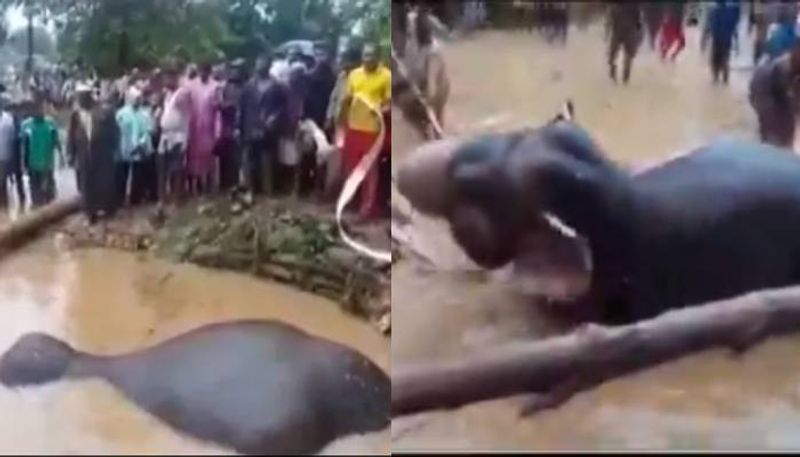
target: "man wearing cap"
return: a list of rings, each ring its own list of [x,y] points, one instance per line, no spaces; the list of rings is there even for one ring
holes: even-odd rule
[[[94,101],[92,87],[82,84],[76,88],[78,100],[78,106],[71,115],[68,126],[66,151],[69,162],[75,168],[78,188],[83,200],[83,206],[89,222],[93,224],[102,217],[113,217],[117,207],[117,194],[115,182],[115,159],[118,154],[119,144],[119,131],[116,119],[116,108],[113,96],[108,96],[98,107]]]

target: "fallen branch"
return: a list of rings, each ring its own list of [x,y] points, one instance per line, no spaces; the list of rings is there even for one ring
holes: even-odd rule
[[[565,336],[500,348],[463,360],[393,368],[392,383],[392,416],[398,416],[436,409],[451,409],[470,403],[521,394],[538,394],[540,402],[528,406],[526,413],[560,405],[577,393],[594,388],[612,379],[674,360],[695,352],[721,347],[730,349],[738,355],[766,338],[800,331],[800,286],[748,294],[735,298],[669,312],[656,318],[630,325],[617,327],[585,326]]]
[[[69,215],[79,210],[81,206],[81,201],[79,197],[72,198],[52,203],[31,212],[23,216],[19,219],[0,229],[0,255],[4,254],[35,237],[40,231],[57,222]]]

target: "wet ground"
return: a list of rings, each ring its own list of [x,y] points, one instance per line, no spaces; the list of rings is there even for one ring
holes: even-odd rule
[[[640,50],[629,86],[615,86],[608,77],[601,27],[593,26],[584,31],[571,30],[567,46],[549,45],[533,33],[488,31],[446,45],[444,51],[453,88],[446,115],[447,134],[456,135],[491,129],[540,124],[554,116],[564,99],[573,99],[577,120],[593,134],[609,156],[629,166],[661,160],[719,136],[754,137],[756,125],[746,94],[752,45],[744,39],[728,86],[713,86],[696,28],[687,30],[687,48],[674,64],[664,63],[645,45]],[[800,449],[800,338],[786,338],[766,343],[739,360],[722,353],[704,353],[633,376],[612,382],[590,392],[578,395],[561,408],[526,419],[518,419],[518,399],[490,401],[449,412],[426,413],[394,421],[393,450],[658,449]],[[461,355],[509,341],[541,337],[550,329],[531,305],[493,275],[477,271],[450,240],[440,223],[415,216],[412,229],[406,232],[417,250],[437,264],[436,271],[417,262],[401,261],[392,272],[393,323],[392,354],[394,365]],[[392,134],[395,162],[419,141],[405,124],[396,121]],[[396,198],[400,209],[408,208]]]
[[[385,369],[389,369],[388,341],[366,323],[343,313],[336,304],[297,290],[235,274],[152,260],[137,255],[107,250],[82,250],[71,252],[56,248],[51,240],[45,240],[0,262],[0,309],[3,317],[0,324],[0,351],[5,351],[23,332],[45,331],[63,339],[79,349],[102,354],[120,353],[150,345],[193,328],[215,322],[251,318],[278,319],[298,326],[314,334],[341,342],[362,352]],[[0,453],[97,454],[230,454],[228,450],[182,436],[135,407],[104,382],[97,381],[70,381],[17,391],[0,388]],[[389,445],[388,431],[367,436],[347,438],[332,444],[325,452],[388,453]]]

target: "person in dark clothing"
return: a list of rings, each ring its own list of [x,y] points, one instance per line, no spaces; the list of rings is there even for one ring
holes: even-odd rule
[[[10,171],[14,147],[18,145],[18,140],[19,135],[14,117],[8,108],[9,102],[5,96],[0,95],[0,212],[4,212],[9,206],[7,179]]]
[[[154,115],[159,111],[159,98],[153,85],[149,85],[143,95],[143,104],[139,109],[141,115],[146,117],[150,126],[149,144],[145,147],[149,152],[143,155],[140,161],[134,164],[132,170],[133,175],[130,193],[130,201],[133,206],[149,203],[156,203],[158,199],[158,186],[156,160],[156,152],[160,139],[160,129]]]
[[[797,97],[800,79],[800,43],[796,40],[790,52],[776,59],[767,61],[758,66],[754,72],[749,87],[749,100],[758,117],[759,133],[761,141],[783,148],[789,148],[793,147],[795,132],[795,118],[800,106],[800,101]]]
[[[25,172],[22,153],[21,141],[19,135],[15,138],[8,172],[6,175],[7,179],[10,180],[13,187],[16,191],[19,210],[24,210],[27,203],[27,198],[24,180]],[[18,133],[21,124],[20,115],[14,114],[15,129]]]
[[[274,190],[274,173],[282,130],[286,123],[287,111],[287,94],[281,84],[270,75],[271,56],[265,55],[257,60],[255,76],[247,83],[242,91],[241,102],[240,130],[245,148],[245,167],[248,187],[251,192],[272,194]]]
[[[378,163],[379,177],[378,195],[377,199],[378,211],[384,215],[390,214],[391,198],[391,111],[386,109],[383,113],[384,122],[386,127],[386,131],[384,139],[383,149]]]
[[[332,92],[336,83],[336,75],[329,54],[325,50],[317,48],[315,51],[316,64],[308,76],[308,89],[305,101],[305,116],[315,122],[319,128],[324,128],[325,124],[328,107]]]
[[[115,157],[119,148],[119,129],[116,119],[116,98],[110,94],[99,106],[95,104],[89,91],[79,94],[79,108],[72,113],[69,123],[67,141],[67,153],[68,159],[76,171],[79,192],[83,200],[85,214],[92,225],[102,218],[113,218],[118,207],[117,188],[115,181],[115,172],[116,168]]]
[[[721,79],[724,84],[728,83],[731,52],[734,42],[737,38],[737,28],[740,16],[740,6],[738,1],[717,0],[716,4],[712,7],[708,15],[702,41],[702,48],[706,49],[706,43],[711,39],[711,50],[710,63],[713,80],[715,84]]]
[[[753,33],[753,64],[758,65],[766,49],[767,34],[770,21],[766,12],[765,2],[761,0],[750,1],[750,6],[748,29],[748,33]]]
[[[648,43],[651,49],[655,49],[656,40],[664,18],[664,2],[660,1],[649,1],[647,2],[643,2],[642,11],[647,34]]]
[[[241,156],[239,140],[237,133],[239,123],[241,96],[246,80],[244,64],[242,60],[233,61],[228,72],[222,91],[221,104],[220,108],[221,134],[215,151],[219,161],[219,182],[220,190],[225,191],[231,190],[240,184]]]
[[[408,20],[408,6],[407,2],[396,1],[392,3],[391,12],[391,28],[392,48],[399,58],[403,58],[405,54],[407,38]]]
[[[287,111],[286,122],[283,129],[283,142],[282,147],[286,148],[283,159],[278,167],[279,173],[278,186],[281,192],[289,192],[292,196],[309,194],[313,189],[316,178],[316,157],[312,154],[301,154],[296,146],[298,137],[300,122],[308,117],[304,110],[309,96],[310,82],[308,73],[300,67],[296,67],[290,70],[289,82],[285,89],[287,90]]]
[[[75,90],[75,94],[78,106],[71,112],[67,127],[67,133],[66,154],[69,166],[75,170],[76,187],[80,195],[85,196],[86,166],[88,162],[89,146],[89,140],[94,125],[92,116],[95,105],[91,88],[80,84]]]
[[[12,153],[6,178],[11,181],[12,186],[16,189],[18,203],[20,210],[26,209],[27,199],[24,177],[26,173],[24,165],[22,146],[22,141],[19,135],[19,130],[23,121],[27,116],[28,107],[23,104],[17,103],[11,105],[10,109],[14,118],[15,128],[17,132],[16,140],[13,146]]]
[[[146,102],[150,115],[152,126],[150,150],[151,154],[147,156],[142,164],[140,181],[142,184],[142,201],[148,203],[157,203],[159,198],[157,159],[157,153],[161,140],[161,135],[160,116],[163,110],[164,102],[163,71],[159,68],[154,70],[147,87]]]
[[[609,10],[606,25],[606,31],[609,42],[608,62],[611,80],[617,82],[616,62],[619,52],[623,50],[623,82],[627,84],[630,77],[632,63],[642,39],[642,17],[641,8],[638,2],[629,2],[621,3],[617,2],[608,6]]]

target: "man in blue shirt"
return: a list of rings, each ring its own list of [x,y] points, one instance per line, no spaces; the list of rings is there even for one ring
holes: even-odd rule
[[[790,11],[782,11],[779,19],[775,26],[775,31],[769,37],[765,46],[765,50],[770,59],[774,59],[782,55],[790,50],[795,40],[795,18]]]
[[[740,6],[738,1],[728,0],[717,0],[716,4],[712,7],[708,15],[705,29],[703,34],[702,47],[705,48],[707,40],[711,38],[711,70],[714,83],[718,82],[721,76],[723,83],[728,84],[731,51],[734,41],[738,38],[737,31],[740,14]]]

